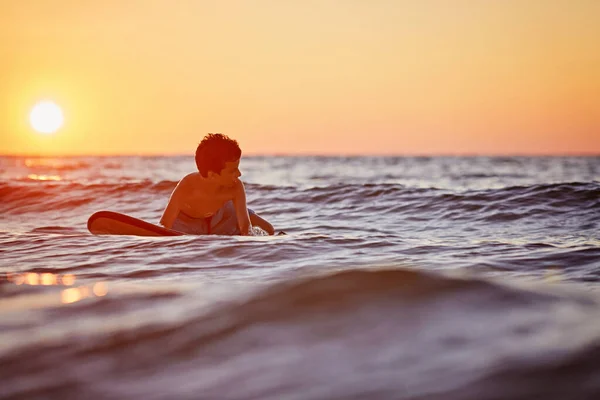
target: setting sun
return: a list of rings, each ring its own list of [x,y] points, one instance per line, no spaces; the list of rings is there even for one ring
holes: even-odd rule
[[[40,133],[49,134],[56,132],[63,124],[63,114],[61,108],[53,102],[49,101],[43,101],[36,104],[31,111],[30,116],[30,123],[34,130]]]

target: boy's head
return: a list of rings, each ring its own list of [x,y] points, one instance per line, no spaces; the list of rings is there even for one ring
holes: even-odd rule
[[[205,136],[196,149],[195,160],[198,170],[203,177],[208,177],[210,172],[220,175],[222,171],[226,166],[226,163],[230,164],[239,161],[241,157],[241,149],[236,141],[220,133],[214,134],[210,133]]]

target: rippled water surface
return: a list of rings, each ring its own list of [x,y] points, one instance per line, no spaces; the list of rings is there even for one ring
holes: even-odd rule
[[[444,399],[600,399],[600,157],[243,157],[241,165],[249,206],[289,235],[266,237],[185,236],[160,238],[93,236],[86,229],[87,218],[95,211],[112,210],[157,223],[177,180],[194,169],[193,157],[113,157],[57,158],[0,157],[0,398],[131,398],[324,399],[345,398]]]

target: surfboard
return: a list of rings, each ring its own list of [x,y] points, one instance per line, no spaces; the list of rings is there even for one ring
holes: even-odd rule
[[[90,216],[87,223],[88,230],[95,235],[124,235],[147,236],[181,236],[183,233],[162,227],[125,214],[109,211],[99,211]]]

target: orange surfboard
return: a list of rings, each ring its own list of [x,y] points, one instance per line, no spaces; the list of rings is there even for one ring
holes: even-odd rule
[[[183,233],[169,229],[120,213],[109,211],[99,211],[90,216],[87,223],[88,230],[95,235],[124,235],[147,236],[181,236]]]

